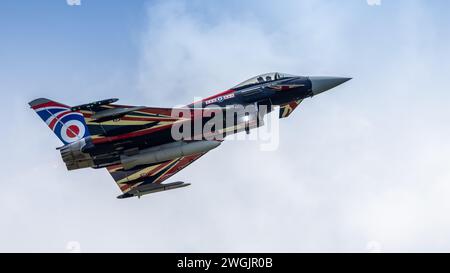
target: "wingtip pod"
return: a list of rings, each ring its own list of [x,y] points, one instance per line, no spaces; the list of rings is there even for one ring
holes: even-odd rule
[[[102,106],[112,104],[118,101],[120,99],[116,98],[112,98],[110,99],[106,99],[89,103],[75,106],[71,107],[71,110],[74,111],[86,110],[91,111],[94,109],[94,110],[99,107]]]
[[[124,199],[132,197],[136,197],[140,198],[141,196],[153,193],[170,190],[189,186],[192,184],[179,181],[178,182],[174,182],[165,184],[155,184],[155,183],[144,185],[139,186],[121,195],[117,196],[118,199]]]

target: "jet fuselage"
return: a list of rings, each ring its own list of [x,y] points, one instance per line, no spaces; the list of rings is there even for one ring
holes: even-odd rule
[[[45,98],[36,99],[28,103],[31,107],[64,144],[59,150],[68,170],[74,170],[84,168],[106,168],[118,185],[123,194],[117,198],[139,197],[145,194],[188,186],[185,182],[161,183],[222,143],[224,137],[242,131],[249,133],[251,129],[263,126],[263,116],[274,110],[273,106],[279,106],[279,118],[287,118],[303,100],[331,89],[351,79],[349,78],[327,77],[306,77],[277,73],[267,73],[250,79],[230,89],[199,101],[179,108],[165,108],[138,106],[116,105],[117,99],[103,100],[71,107]],[[181,128],[182,134],[178,134]]]

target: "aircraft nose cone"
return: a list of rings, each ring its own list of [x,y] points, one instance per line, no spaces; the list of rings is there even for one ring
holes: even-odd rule
[[[310,80],[312,84],[312,89],[313,95],[316,95],[331,89],[348,81],[352,79],[351,78],[341,77],[309,77]]]

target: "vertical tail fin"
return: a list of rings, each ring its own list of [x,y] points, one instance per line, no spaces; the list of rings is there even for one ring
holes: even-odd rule
[[[70,107],[66,105],[43,98],[39,98],[28,103],[31,107],[65,145],[74,142],[90,135],[83,116],[81,113],[72,111]]]

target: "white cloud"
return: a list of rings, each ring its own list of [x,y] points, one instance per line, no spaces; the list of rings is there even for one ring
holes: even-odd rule
[[[283,20],[277,17],[278,8],[269,7],[271,19],[277,18],[277,25],[269,27],[254,15],[230,18],[225,15],[213,25],[209,25],[194,16],[184,4],[172,3],[153,6],[148,14],[152,19],[143,49],[146,57],[143,64],[142,86],[149,89],[159,85],[167,97],[157,97],[163,102],[170,103],[174,98],[186,101],[192,96],[202,94],[217,87],[226,88],[248,75],[275,70],[280,70],[292,73],[325,72],[355,76],[355,80],[344,87],[306,102],[289,120],[283,121],[281,147],[277,153],[265,154],[251,149],[252,143],[232,143],[209,155],[202,163],[206,170],[187,174],[191,179],[205,181],[205,177],[214,177],[215,185],[198,185],[212,193],[227,197],[219,199],[230,205],[225,213],[217,203],[210,204],[221,216],[207,215],[213,223],[207,225],[224,227],[203,234],[202,238],[217,238],[205,247],[210,250],[243,251],[365,251],[369,242],[379,242],[386,251],[416,250],[434,247],[428,239],[435,235],[436,227],[422,224],[434,220],[430,214],[449,204],[443,200],[428,200],[431,204],[420,202],[425,182],[431,196],[443,190],[433,174],[448,175],[448,171],[443,168],[435,170],[434,160],[439,157],[445,158],[449,145],[443,138],[434,139],[435,134],[449,134],[437,122],[425,125],[427,114],[412,108],[421,106],[414,99],[422,97],[418,78],[408,89],[409,99],[402,91],[412,75],[422,73],[426,62],[426,70],[433,69],[437,61],[430,53],[417,48],[425,41],[419,35],[422,25],[405,28],[398,22],[392,20],[390,32],[409,33],[398,41],[400,48],[364,45],[371,42],[351,37],[363,33],[360,28],[348,32],[360,17],[348,17],[345,7],[338,9],[333,4],[291,3],[289,11],[283,13]],[[404,16],[413,21],[418,17],[427,15],[411,8]],[[401,56],[394,51],[417,49]],[[450,243],[450,237],[443,233],[441,239]],[[395,70],[405,68],[401,73],[388,74]],[[233,228],[226,220],[236,223],[239,227]],[[295,17],[295,12],[300,10],[304,16]],[[229,240],[217,241],[218,237],[226,236]],[[450,227],[450,222],[447,218],[442,224]],[[367,50],[372,51],[372,56],[365,55]],[[381,67],[391,65],[386,71]],[[383,64],[379,60],[390,61]]]
[[[368,5],[371,6],[380,6],[382,2],[381,0],[366,0]]]

